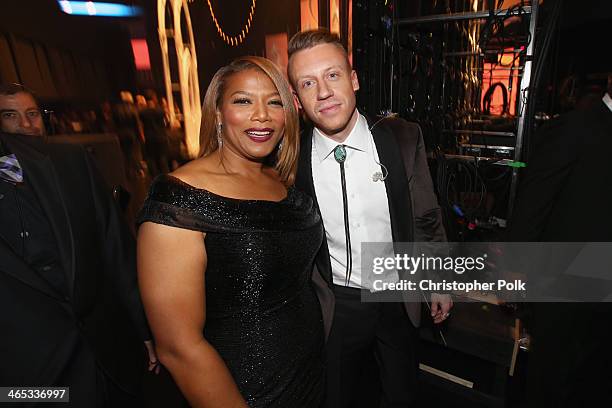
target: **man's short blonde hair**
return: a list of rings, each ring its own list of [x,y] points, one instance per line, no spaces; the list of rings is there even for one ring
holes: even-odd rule
[[[302,31],[295,34],[290,40],[288,44],[288,74],[291,81],[291,65],[292,67],[291,57],[296,53],[303,50],[312,48],[318,45],[327,44],[332,44],[339,48],[342,52],[346,59],[347,67],[351,69],[347,51],[337,34],[333,33],[326,29],[322,28],[317,29]]]

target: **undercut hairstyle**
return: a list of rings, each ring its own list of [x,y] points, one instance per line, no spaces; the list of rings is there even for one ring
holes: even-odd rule
[[[333,33],[326,29],[322,28],[307,30],[296,33],[290,40],[288,44],[288,73],[292,81],[291,75],[291,57],[296,53],[303,50],[309,49],[322,44],[331,44],[337,47],[341,50],[346,60],[347,66],[350,71],[351,65],[348,56],[348,52],[337,34]]]
[[[208,156],[219,149],[217,138],[217,112],[221,107],[228,79],[235,74],[250,70],[262,72],[270,78],[279,93],[283,106],[285,119],[284,132],[282,139],[282,149],[274,150],[268,162],[274,167],[283,183],[288,186],[294,184],[299,152],[299,126],[298,113],[290,86],[279,68],[271,61],[265,58],[254,56],[246,56],[237,59],[217,71],[211,81],[206,92],[202,109],[202,120],[200,134],[200,157]]]

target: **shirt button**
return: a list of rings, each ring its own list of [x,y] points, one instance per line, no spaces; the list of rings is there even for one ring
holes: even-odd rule
[[[0,200],[4,198],[4,194],[0,193]]]
[[[46,272],[50,271],[52,268],[50,267],[52,266],[47,265],[43,266],[42,270]]]

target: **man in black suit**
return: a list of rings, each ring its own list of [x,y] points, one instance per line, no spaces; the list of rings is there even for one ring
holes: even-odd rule
[[[122,220],[113,200],[90,159],[83,149],[73,145],[45,144],[42,136],[42,123],[37,105],[13,103],[17,100],[33,102],[33,96],[23,88],[5,86],[0,89],[0,114],[3,130],[24,132],[28,135],[0,132],[0,281],[0,360],[0,386],[55,386],[70,387],[70,403],[61,406],[86,407],[106,407],[139,406],[139,392],[143,369],[143,341],[150,338],[137,287],[134,256],[134,242]]]
[[[416,329],[420,321],[420,303],[375,303],[361,301],[362,292],[371,289],[360,263],[362,242],[404,242],[445,241],[445,235],[426,160],[423,141],[419,127],[396,118],[372,120],[361,115],[356,108],[355,92],[359,87],[356,73],[352,69],[345,50],[338,37],[325,30],[312,30],[296,34],[289,43],[288,75],[303,111],[314,125],[314,129],[304,130],[301,142],[301,153],[296,181],[297,187],[312,195],[323,219],[326,237],[316,259],[316,270],[313,277],[322,307],[328,340],[327,347],[328,382],[327,405],[334,408],[356,407],[364,393],[360,381],[369,356],[374,355],[378,364],[382,388],[381,407],[408,407],[414,403],[416,394],[417,354],[418,337]],[[446,319],[452,303],[449,296],[432,294],[431,314],[436,324]],[[394,257],[394,245],[388,245],[384,255]]]
[[[612,148],[612,88],[593,106],[585,110],[576,110],[551,121],[536,136],[535,146],[520,184],[515,208],[508,233],[509,241],[536,242],[612,242],[612,218],[610,211],[612,200],[612,171],[609,162]],[[528,403],[530,407],[573,407],[581,405],[592,406],[612,402],[612,376],[609,369],[612,365],[612,350],[610,346],[612,309],[609,303],[540,303],[532,305],[532,347],[528,364]]]

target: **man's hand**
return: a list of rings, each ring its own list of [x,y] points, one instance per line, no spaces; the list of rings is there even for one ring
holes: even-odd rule
[[[158,375],[160,371],[160,365],[155,349],[153,342],[150,340],[146,340],[144,344],[148,354],[148,372],[153,372]]]
[[[453,306],[453,302],[451,296],[447,294],[443,295],[442,294],[432,293],[431,296],[431,315],[435,324],[438,324],[444,321],[450,315],[449,311]]]

